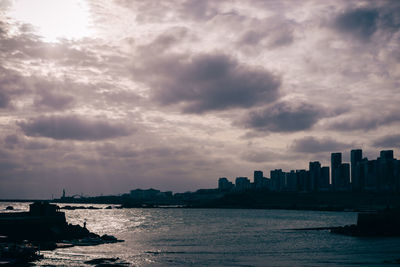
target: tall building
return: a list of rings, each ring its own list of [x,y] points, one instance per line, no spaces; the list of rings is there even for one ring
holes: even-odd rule
[[[254,184],[255,188],[261,188],[263,185],[263,172],[258,170],[254,171]]]
[[[394,178],[395,170],[395,161],[393,157],[393,150],[386,150],[380,152],[380,156],[377,160],[377,171],[378,189],[381,191],[394,191],[395,189],[395,176]]]
[[[336,153],[331,153],[331,183],[333,187],[334,190],[336,190],[337,185],[339,177],[339,170],[340,166],[342,163],[342,153],[338,152]]]
[[[298,191],[298,176],[296,171],[292,170],[288,173],[286,173],[286,177],[287,189],[289,191]]]
[[[393,150],[382,150],[384,151],[380,151],[380,158],[388,160],[393,160],[394,158]]]
[[[321,171],[321,166],[320,162],[316,161],[314,162],[310,162],[309,164],[310,180],[311,178],[309,191],[317,191],[319,187],[319,183]]]
[[[357,171],[357,163],[361,161],[362,159],[362,150],[360,149],[355,149],[351,150],[351,181],[352,187],[354,191],[361,191],[361,186],[359,174]]]
[[[396,192],[400,192],[400,160],[394,160],[394,174],[395,184],[395,188]]]
[[[237,177],[235,181],[235,186],[237,191],[242,192],[251,189],[251,185],[250,180],[246,177]]]
[[[297,184],[298,189],[300,192],[304,192],[309,191],[307,186],[309,178],[309,171],[303,170],[296,170],[298,185]]]
[[[286,186],[285,175],[285,173],[280,169],[276,169],[270,171],[272,185],[271,186],[271,190],[276,191],[283,191]]]
[[[350,164],[346,163],[342,163],[339,167],[337,172],[336,175],[337,176],[336,181],[336,186],[335,190],[340,191],[346,191],[350,190]]]
[[[327,191],[330,189],[329,176],[329,167],[327,166],[325,166],[321,168],[320,177],[318,184],[318,191]]]
[[[226,177],[221,177],[220,179],[219,177],[218,183],[218,187],[219,191],[230,191],[233,187],[233,183],[229,181]]]

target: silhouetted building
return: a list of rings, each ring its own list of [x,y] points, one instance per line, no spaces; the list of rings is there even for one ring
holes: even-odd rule
[[[321,166],[320,162],[316,161],[315,162],[311,162],[309,163],[310,181],[310,186],[309,191],[317,191],[319,186],[318,184],[320,179],[321,167]]]
[[[318,185],[318,191],[328,191],[330,188],[330,184],[329,182],[330,178],[329,167],[325,166],[321,168],[320,173]]]
[[[309,179],[309,171],[303,170],[296,170],[297,177],[298,181],[298,186],[297,184],[298,189],[300,192],[304,192],[308,191],[308,184],[307,186]]]
[[[251,189],[251,185],[250,180],[246,177],[237,177],[235,181],[235,189],[240,192],[246,191],[250,189]]]
[[[378,182],[377,177],[378,179],[377,170],[377,160],[365,160],[367,161],[362,161],[362,162],[364,169],[365,185],[364,190],[369,191],[377,191],[378,189]]]
[[[400,192],[400,161],[398,160],[394,160],[394,174],[395,184],[395,188],[396,192]]]
[[[394,155],[393,150],[382,150],[384,151],[380,151],[380,157],[381,159],[392,160],[394,159]]]
[[[228,191],[232,190],[234,186],[232,182],[231,182],[225,177],[221,177],[223,178],[219,178],[218,183],[218,189],[221,191]]]
[[[394,174],[395,170],[394,166],[395,164],[393,156],[393,150],[386,150],[380,152],[380,156],[377,160],[377,173],[378,189],[381,191],[394,191],[396,186],[395,183],[395,179]]]
[[[130,190],[130,197],[134,199],[141,199],[139,200],[147,199],[151,199],[159,197],[161,193],[160,190],[152,189],[153,188],[145,190],[141,189]]]
[[[362,149],[353,149],[350,154],[351,158],[351,163],[342,163],[342,152],[331,153],[331,173],[328,166],[322,167],[319,161],[309,162],[309,171],[303,170],[292,170],[288,173],[284,172],[280,169],[271,170],[271,179],[263,178],[263,172],[258,170],[254,171],[254,183],[251,183],[247,177],[238,177],[235,182],[237,191],[268,189],[279,192],[284,191],[297,191],[301,192],[320,191],[347,191],[352,190],[360,192],[364,191],[375,192],[400,192],[400,161],[394,158],[393,150],[386,150],[380,151],[380,156],[375,160],[368,160],[368,158],[362,158]],[[218,187],[220,191],[227,190],[234,188],[233,184],[223,177],[218,180]]]
[[[338,182],[340,170],[340,166],[342,163],[342,154],[339,152],[335,153],[332,153],[331,156],[331,183],[334,190],[336,190]]]
[[[346,163],[342,163],[339,167],[337,173],[335,174],[336,176],[336,186],[335,190],[338,191],[346,191],[350,190],[350,164]]]
[[[263,184],[263,172],[261,171],[258,170],[254,171],[254,184],[255,188],[262,188]]]
[[[271,190],[276,191],[282,191],[284,190],[286,185],[285,180],[285,173],[280,169],[270,170],[271,177],[271,181],[272,185],[271,186]]]
[[[288,173],[286,173],[286,179],[287,187],[286,185],[287,191],[298,191],[298,177],[297,173],[293,170],[292,170]]]
[[[360,149],[353,149],[355,150],[351,150],[351,181],[352,187],[354,191],[361,191],[362,189],[362,187],[360,179],[360,175],[358,172],[357,164],[362,160],[362,150]]]

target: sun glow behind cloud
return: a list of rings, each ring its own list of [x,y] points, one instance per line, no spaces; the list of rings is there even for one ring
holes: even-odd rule
[[[31,24],[42,38],[47,42],[58,42],[56,41],[63,38],[68,39],[78,39],[91,36],[94,32],[91,23],[89,8],[86,1],[70,0],[66,1],[62,0],[19,0],[14,2],[10,15],[15,19],[21,22]]]

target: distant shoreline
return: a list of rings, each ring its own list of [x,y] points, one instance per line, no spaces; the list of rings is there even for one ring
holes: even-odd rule
[[[66,202],[61,199],[45,200],[53,203],[62,204],[92,204],[119,205],[118,208],[204,208],[241,209],[273,209],[296,210],[335,211],[353,211],[357,212],[382,210],[388,207],[400,207],[400,194],[396,193],[391,194],[358,192],[323,192],[301,193],[279,192],[250,191],[242,193],[227,193],[215,198],[181,199],[174,199],[167,201],[156,199],[137,199],[112,196],[108,197],[95,197],[76,199],[66,199]],[[27,199],[0,199],[0,202],[32,202],[35,200]],[[110,209],[115,207],[107,207]]]

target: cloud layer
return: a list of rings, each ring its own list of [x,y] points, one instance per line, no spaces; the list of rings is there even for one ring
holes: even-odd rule
[[[252,67],[240,63],[233,58],[224,54],[201,54],[188,57],[184,55],[169,55],[159,58],[153,58],[145,63],[144,69],[140,69],[142,74],[147,77],[141,77],[149,86],[152,91],[152,97],[162,105],[181,104],[181,110],[186,113],[201,113],[216,110],[224,110],[234,108],[248,108],[260,103],[267,103],[272,102],[277,99],[279,93],[278,90],[281,83],[279,77],[267,71],[260,67]]]
[[[381,149],[398,149],[400,87],[400,5],[398,1],[354,1],[340,0],[329,3],[322,1],[239,1],[121,0],[115,1],[85,0],[91,28],[84,37],[68,36],[68,30],[61,28],[53,33],[63,37],[51,42],[37,22],[45,19],[48,13],[76,18],[76,13],[66,8],[61,15],[43,4],[40,12],[34,12],[12,1],[0,2],[0,197],[47,198],[65,189],[72,194],[120,194],[137,187],[146,188],[151,187],[179,192],[201,188],[214,188],[218,177],[252,176],[254,168],[269,173],[270,169],[281,168],[285,170],[307,168],[309,160],[320,160],[322,164],[329,165],[329,152],[347,151],[355,147],[364,149],[370,158]]]
[[[20,122],[19,125],[24,133],[25,135],[35,137],[46,137],[58,140],[99,140],[124,136],[130,135],[130,132],[124,125],[110,122],[107,119],[103,120],[93,120],[85,119],[75,116],[45,116],[29,120],[25,122]]]

